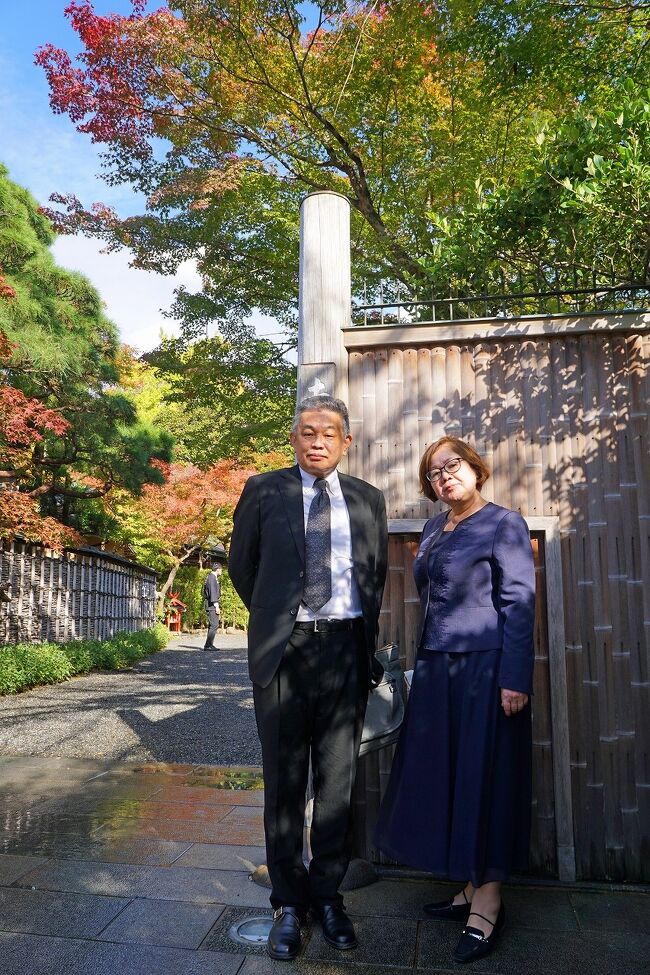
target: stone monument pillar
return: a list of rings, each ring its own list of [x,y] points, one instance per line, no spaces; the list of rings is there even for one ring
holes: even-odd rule
[[[350,204],[346,197],[331,191],[318,191],[306,196],[301,206],[299,283],[298,386],[298,400],[310,395],[330,394],[347,401],[348,385],[348,361],[340,330],[351,323],[350,212]]]

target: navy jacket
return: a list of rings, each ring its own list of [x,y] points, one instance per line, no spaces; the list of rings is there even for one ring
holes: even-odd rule
[[[444,652],[460,652],[501,649],[499,687],[531,694],[534,655],[533,638],[535,600],[535,572],[528,528],[521,514],[488,502],[483,508],[459,523],[452,533],[442,533],[448,512],[434,516],[425,526],[414,566],[414,574],[422,605],[422,626],[418,646]]]

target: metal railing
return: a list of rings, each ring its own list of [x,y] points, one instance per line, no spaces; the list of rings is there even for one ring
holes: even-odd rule
[[[352,324],[359,327],[393,325],[427,325],[487,318],[504,320],[530,317],[578,315],[606,312],[650,312],[650,287],[623,285],[598,285],[588,288],[510,293],[491,295],[450,295],[446,297],[418,298],[400,300],[399,290],[393,300],[385,300],[382,287],[379,301],[352,305]]]

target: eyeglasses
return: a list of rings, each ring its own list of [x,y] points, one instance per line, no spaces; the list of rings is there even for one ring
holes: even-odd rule
[[[426,479],[432,484],[438,481],[444,472],[449,474],[453,474],[458,471],[462,463],[462,458],[458,457],[453,457],[440,468],[435,468],[426,472]]]

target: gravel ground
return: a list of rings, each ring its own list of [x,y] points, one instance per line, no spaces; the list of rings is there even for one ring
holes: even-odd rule
[[[251,686],[247,672],[245,635],[220,636],[216,642],[222,649],[214,653],[201,651],[205,635],[174,637],[166,650],[154,654],[128,670],[88,674],[60,684],[41,687],[15,696],[0,697],[0,754],[35,755],[221,765],[261,765],[261,754],[255,724]]]

